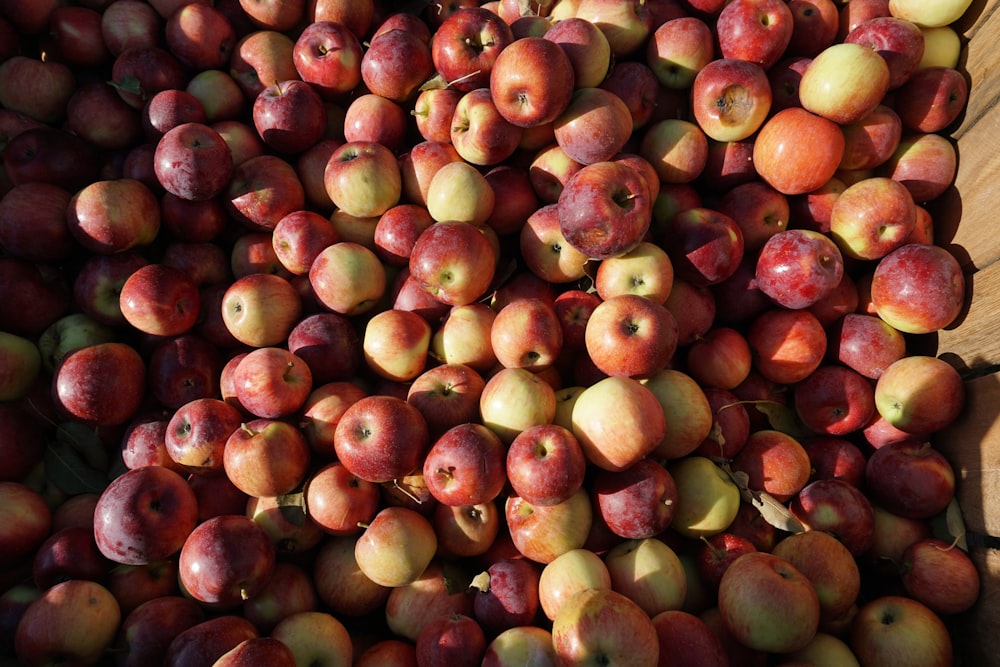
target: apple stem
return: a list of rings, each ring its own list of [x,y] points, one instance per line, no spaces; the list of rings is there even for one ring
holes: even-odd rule
[[[364,522],[359,521],[358,523],[357,521],[357,526],[362,529],[365,530],[369,527],[370,523]]]
[[[256,435],[256,432],[250,427],[248,423],[244,422],[241,425],[241,429],[249,435],[252,436]]]
[[[394,479],[392,482],[393,486],[402,493],[408,498],[414,502],[421,505],[423,501],[418,497],[407,489],[400,485],[397,480]]]

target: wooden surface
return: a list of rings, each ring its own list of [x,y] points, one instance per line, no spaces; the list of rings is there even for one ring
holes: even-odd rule
[[[966,310],[954,325],[936,334],[936,352],[967,374],[967,407],[958,422],[935,438],[935,443],[949,458],[957,474],[957,495],[970,536],[970,553],[980,570],[983,586],[976,608],[955,621],[956,639],[960,642],[963,665],[1000,666],[1000,549],[994,548],[1000,535],[1000,329],[1000,163],[1000,77],[997,45],[1000,41],[1000,0],[975,0],[960,24],[967,44],[961,66],[971,85],[967,110],[951,137],[956,141],[959,161],[954,189],[928,207],[934,216],[937,241],[950,249],[965,267],[969,297]]]

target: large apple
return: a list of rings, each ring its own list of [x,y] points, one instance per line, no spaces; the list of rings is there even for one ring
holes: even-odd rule
[[[943,666],[953,664],[952,640],[946,625],[940,617],[919,601],[902,596],[884,595],[869,601],[859,609],[850,625],[848,643],[862,665],[919,663],[930,666]]]
[[[617,664],[637,667],[658,665],[659,644],[655,628],[646,612],[637,604],[621,593],[603,589],[586,589],[571,596],[560,608],[553,621],[552,634],[557,664]]]
[[[511,123],[520,127],[532,127],[553,122],[568,105],[574,89],[574,72],[572,64],[562,46],[549,38],[533,37],[515,40],[509,47],[502,50],[494,63],[490,78],[490,90],[500,114]]]

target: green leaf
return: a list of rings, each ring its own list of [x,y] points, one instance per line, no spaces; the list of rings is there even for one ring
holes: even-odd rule
[[[58,442],[68,445],[74,449],[90,467],[105,471],[109,468],[109,459],[106,446],[101,440],[95,429],[86,426],[75,422],[63,422],[57,428],[55,437]]]
[[[106,467],[98,468],[91,465],[72,444],[56,439],[48,445],[45,454],[44,461],[46,473],[49,482],[66,494],[75,495],[82,493],[100,493],[105,489],[108,483]]]
[[[770,424],[773,429],[797,438],[806,436],[810,434],[799,419],[793,408],[780,402],[768,400],[747,401],[747,403],[752,404],[756,409],[767,417]]]
[[[435,90],[448,88],[449,84],[445,78],[440,74],[438,73],[421,85],[419,91]]]
[[[145,94],[140,81],[136,76],[126,76],[119,80],[108,81],[108,84],[124,92],[136,95],[145,98]]]

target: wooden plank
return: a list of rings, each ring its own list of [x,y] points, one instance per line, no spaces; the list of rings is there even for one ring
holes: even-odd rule
[[[1000,309],[1000,263],[994,263],[985,269],[967,276],[967,293],[970,297],[968,306],[955,324],[937,333],[937,347],[938,355],[946,358],[963,373],[976,372],[1000,366],[1000,338],[997,334]]]

